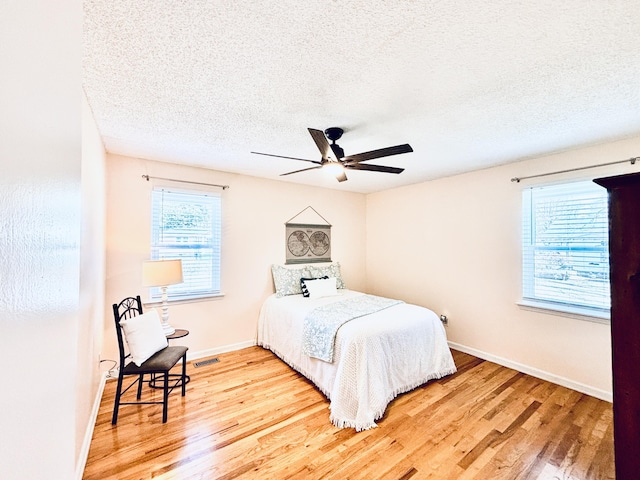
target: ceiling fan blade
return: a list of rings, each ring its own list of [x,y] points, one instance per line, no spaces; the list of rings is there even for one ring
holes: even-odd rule
[[[255,154],[274,157],[279,158],[290,159],[304,161],[313,163],[318,165],[322,165],[322,163],[318,161],[312,160],[293,157],[272,154],[257,152],[253,152],[253,151],[249,153]]]
[[[367,164],[353,163],[355,164],[348,164],[344,165],[345,168],[357,170],[363,170],[381,172],[398,174],[405,170],[402,168],[384,166]]]
[[[368,160],[406,153],[413,152],[412,147],[408,144],[404,144],[400,145],[394,146],[347,156],[342,159],[343,162],[350,163],[356,163]]]
[[[303,169],[285,173],[280,175],[280,176],[284,176],[302,172],[316,169],[321,168],[321,166],[317,166],[315,167],[311,167]],[[318,163],[320,162],[315,162]]]
[[[324,132],[316,129],[308,128],[308,130],[317,146],[322,156],[322,160],[338,161],[338,159],[334,153],[332,148],[327,139]]]

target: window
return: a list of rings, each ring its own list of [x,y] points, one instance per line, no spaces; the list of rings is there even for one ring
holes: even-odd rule
[[[607,191],[592,182],[588,181],[526,189],[523,193],[523,303],[533,302],[536,306],[606,318],[610,308],[608,238],[608,202]]]
[[[220,293],[220,254],[221,222],[221,199],[219,195],[208,192],[176,190],[168,188],[154,188],[152,196],[151,259],[181,259],[183,268],[183,283],[169,286],[167,290],[168,297],[173,300],[215,295]],[[160,300],[161,296],[160,288],[150,288],[151,300]]]

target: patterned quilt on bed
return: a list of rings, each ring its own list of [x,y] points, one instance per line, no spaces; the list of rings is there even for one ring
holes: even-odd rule
[[[302,350],[304,354],[328,362],[333,362],[333,356],[335,339],[338,329],[345,323],[351,320],[380,311],[404,302],[398,300],[370,295],[364,295],[352,298],[318,307],[309,312],[304,321]]]

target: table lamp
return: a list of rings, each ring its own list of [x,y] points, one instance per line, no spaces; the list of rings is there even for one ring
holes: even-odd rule
[[[180,259],[175,260],[151,260],[143,262],[142,277],[143,286],[154,287],[160,287],[162,294],[162,325],[165,335],[170,335],[176,331],[169,323],[167,288],[170,285],[181,283],[183,282],[182,267],[182,263]]]

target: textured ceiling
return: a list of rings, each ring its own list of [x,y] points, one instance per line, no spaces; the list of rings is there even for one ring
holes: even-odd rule
[[[460,0],[254,1],[85,0],[83,85],[107,151],[123,155],[211,168],[218,170],[360,192],[372,192],[576,147],[640,134],[640,7],[637,0],[588,0],[476,1]],[[252,155],[251,150],[319,161],[320,155],[306,128],[324,129],[335,125],[346,131],[339,143],[347,155],[409,142],[415,152],[369,162],[405,168],[401,175],[348,170],[349,181],[340,183],[316,170],[279,178],[279,174],[311,166],[299,161]]]

